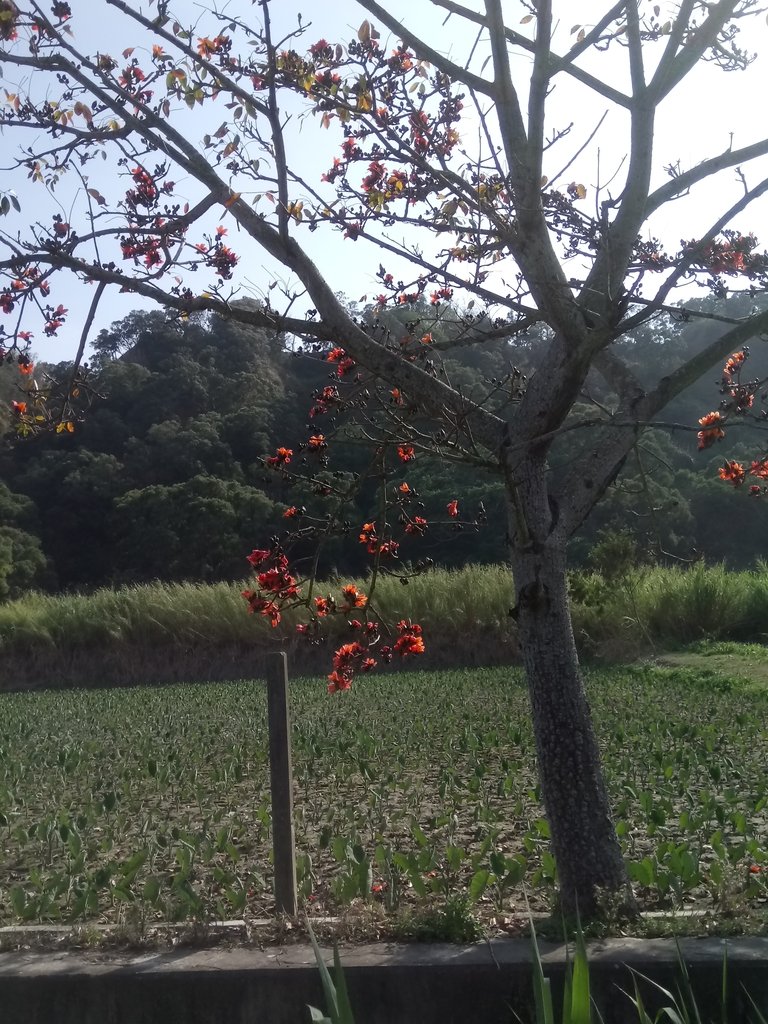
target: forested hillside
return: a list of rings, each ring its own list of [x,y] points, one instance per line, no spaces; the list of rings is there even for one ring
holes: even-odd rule
[[[159,580],[228,580],[247,576],[245,554],[284,527],[283,513],[289,505],[312,510],[315,484],[288,488],[282,478],[265,471],[263,461],[279,444],[297,447],[296,468],[301,469],[300,445],[316,391],[328,384],[334,370],[321,351],[300,352],[284,338],[214,317],[171,323],[160,313],[136,312],[99,335],[94,348],[99,397],[75,432],[19,441],[8,431],[0,455],[0,599],[15,596],[31,587],[51,590]],[[625,533],[620,549],[641,560],[725,560],[734,567],[749,567],[763,544],[765,506],[717,480],[716,468],[724,458],[747,457],[753,443],[746,430],[730,429],[727,441],[703,454],[696,451],[697,418],[718,405],[717,381],[705,377],[664,414],[666,427],[646,431],[604,500],[572,544],[575,563],[587,563],[596,540]],[[408,481],[425,498],[424,517],[445,519],[445,502],[459,498],[464,518],[485,520],[476,528],[432,530],[401,545],[401,557],[451,566],[497,560],[504,532],[500,483],[477,468],[425,460],[413,462]],[[470,395],[489,394],[488,404],[501,409],[536,366],[538,335],[471,348],[433,328],[429,356],[433,370]],[[721,329],[714,320],[679,323],[671,316],[621,344],[622,354],[641,379],[671,370]],[[590,429],[576,424],[610,414],[611,397],[596,374],[552,454],[552,472],[557,474],[590,439]],[[324,554],[324,571],[360,572],[365,564],[353,547],[330,543]],[[381,317],[375,329],[392,334],[418,327],[419,307]],[[0,396],[7,408],[18,384],[18,368],[7,364],[0,373]],[[362,472],[362,448],[351,443],[335,473]],[[360,492],[354,529],[372,514],[373,484]],[[758,350],[753,355],[753,376],[765,376],[766,356]],[[66,373],[63,366],[35,368],[37,375]],[[611,543],[600,547],[598,557],[610,559]],[[728,308],[729,316],[748,311]]]

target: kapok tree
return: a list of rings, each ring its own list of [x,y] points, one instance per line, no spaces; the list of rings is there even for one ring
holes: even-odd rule
[[[760,292],[768,280],[768,260],[741,219],[768,187],[760,161],[768,152],[768,138],[718,147],[697,166],[656,166],[653,133],[659,108],[704,61],[730,73],[745,70],[751,58],[739,45],[741,27],[763,27],[757,0],[608,3],[597,23],[557,29],[572,5],[531,0],[514,26],[505,22],[502,1],[415,0],[408,12],[431,12],[433,29],[421,39],[375,0],[357,0],[363,19],[355,39],[330,42],[301,22],[276,30],[280,4],[229,4],[222,14],[158,0],[154,13],[124,0],[102,0],[103,37],[85,47],[79,33],[99,36],[91,4],[0,1],[4,150],[18,139],[16,160],[25,224],[16,214],[17,195],[5,194],[2,256],[5,356],[29,367],[28,346],[38,331],[54,336],[67,328],[72,289],[90,286],[94,298],[79,340],[78,365],[97,302],[111,288],[135,293],[182,317],[203,310],[304,338],[335,363],[338,378],[316,397],[315,412],[384,399],[372,457],[386,485],[405,495],[394,468],[429,450],[445,458],[472,457],[504,479],[517,622],[530,691],[542,789],[565,909],[593,914],[601,891],[624,893],[626,882],[573,638],[566,587],[566,544],[616,475],[641,433],[686,386],[768,327],[768,312],[724,322],[722,336],[650,389],[641,387],[615,351],[616,340],[665,311],[694,316],[674,303],[677,286],[701,282],[723,296],[732,285]],[[445,320],[461,345],[510,337],[536,326],[542,340],[538,370],[524,383],[516,373],[471,397],[445,380],[431,330]],[[37,383],[15,411],[22,430],[74,426],[89,380],[81,371],[57,390]],[[324,612],[273,545],[253,553],[260,580],[251,605],[274,619],[281,603],[303,601]],[[740,193],[717,210],[708,202],[696,232],[683,242],[663,237],[664,211],[714,177],[741,180]],[[393,506],[403,527],[425,528],[397,497],[368,523],[345,526],[379,560],[394,553]],[[349,285],[343,248],[325,257],[321,238],[347,245],[349,265],[368,261],[378,294],[371,317],[354,317],[337,293]],[[556,486],[548,474],[548,451],[564,430],[590,429],[589,444]],[[606,378],[615,398],[582,424],[568,419],[592,368]],[[432,313],[398,337],[380,327],[383,310],[427,302]],[[237,303],[236,276],[252,282],[267,259],[271,268],[261,303]],[[739,384],[725,389],[717,418],[750,413]],[[355,649],[337,657],[342,687],[369,656]],[[590,97],[611,112],[611,157],[591,112]],[[304,450],[312,457],[327,458],[325,433],[313,426]],[[422,648],[420,632],[405,622],[398,632],[406,654]],[[563,91],[578,97],[563,124],[550,111]],[[286,473],[293,451],[288,440],[267,462]],[[738,74],[726,74],[732,106],[744,104]],[[343,596],[345,614],[367,602],[351,589]],[[704,418],[704,444],[723,426]],[[328,154],[321,172],[311,168],[317,152]],[[316,487],[331,491],[327,476],[317,474]]]

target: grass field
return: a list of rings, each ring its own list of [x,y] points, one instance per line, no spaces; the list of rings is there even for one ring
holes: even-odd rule
[[[155,921],[261,917],[271,909],[270,818],[265,696],[259,681],[221,684],[3,695],[0,706],[0,909],[2,922],[79,921],[150,924]],[[366,677],[350,693],[330,697],[319,680],[292,681],[293,741],[299,874],[303,901],[311,913],[326,914],[369,902],[389,911],[444,912],[487,920],[523,909],[525,889],[538,910],[550,905],[556,869],[547,848],[547,827],[538,797],[526,692],[517,670],[490,669]],[[643,908],[713,907],[720,912],[761,907],[768,894],[768,697],[764,649],[721,645],[709,652],[731,657],[731,665],[615,668],[588,673],[588,683],[621,840]],[[690,654],[706,661],[707,647]]]

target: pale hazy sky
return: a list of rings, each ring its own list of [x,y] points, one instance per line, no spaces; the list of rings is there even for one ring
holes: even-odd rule
[[[768,29],[763,18],[753,19],[742,44],[763,54],[746,73],[724,73],[712,65],[701,66],[660,110],[655,141],[657,185],[666,179],[664,167],[679,160],[683,170],[733,145],[742,146],[768,136],[764,98],[768,81],[765,58]],[[331,286],[354,300],[378,292],[375,276],[380,257],[373,247],[318,231],[313,235],[299,229],[297,237],[320,264],[328,269]],[[572,157],[609,105],[570,78],[558,78],[550,99],[549,131],[575,123],[571,135],[549,153],[544,172],[551,175]],[[699,235],[741,191],[733,172],[725,172],[714,185],[696,187],[690,198],[671,204],[651,227],[674,251],[681,238]],[[311,0],[277,0],[273,5],[276,34],[295,25],[298,13],[313,26],[302,39],[306,48],[319,37],[347,42],[367,13],[352,0],[336,0],[332,5]],[[152,41],[101,0],[71,0],[77,44],[85,51],[115,53],[130,45],[148,48]],[[473,41],[455,18],[443,26],[444,14],[427,0],[389,0],[388,10],[438,49],[462,64]],[[579,180],[591,193],[598,176],[603,180],[619,168],[626,149],[627,116],[620,110],[610,110],[597,137],[570,171],[566,180]],[[288,143],[306,178],[316,183],[338,150],[342,135],[336,126],[325,132],[312,117],[289,124]],[[69,278],[66,290],[60,284],[55,297],[73,311],[66,329],[49,341],[37,330],[33,348],[40,357],[52,360],[70,358],[76,348],[79,328],[90,300],[90,290]],[[557,31],[554,49],[564,52],[573,38],[570,32],[576,18],[587,27],[608,7],[608,0],[555,1]],[[264,258],[231,230],[232,245],[242,255],[241,268],[253,294],[267,287],[273,273]],[[625,50],[618,47],[580,62],[611,84],[626,88]],[[219,125],[227,111],[213,104],[184,119],[187,136],[199,138]],[[3,175],[3,188],[16,188],[22,203],[22,221],[45,206],[45,197],[22,178],[14,181],[8,173]],[[104,326],[142,304],[135,297],[108,293],[97,317],[96,328]],[[186,25],[199,18],[199,34],[215,34],[201,4],[185,0],[171,5]],[[734,226],[753,231],[768,246],[768,198]],[[526,12],[520,3],[511,0],[505,4],[508,25],[532,37],[533,25],[520,23]],[[218,6],[230,15],[259,15],[248,0],[231,0]],[[56,198],[69,219],[74,181],[61,185]],[[523,94],[530,63],[524,55],[512,64]],[[3,86],[10,91],[18,91],[12,69],[5,69]],[[474,62],[479,72],[485,54],[481,42]],[[469,136],[478,129],[470,118],[462,130]],[[6,133],[2,143],[6,155],[14,135]],[[758,180],[758,167],[746,173],[751,184]],[[654,49],[648,51],[648,65],[653,66]],[[762,177],[768,173],[768,161],[762,161]],[[145,11],[154,14],[157,8],[143,3]],[[479,0],[467,0],[467,6],[479,7]],[[12,228],[10,216],[0,227]],[[382,29],[385,43],[390,35]]]

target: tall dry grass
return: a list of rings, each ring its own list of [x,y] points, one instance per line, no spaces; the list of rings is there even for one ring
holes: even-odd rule
[[[596,574],[586,574],[575,580],[574,591],[578,599],[572,602],[575,629],[585,645],[598,651],[601,646],[620,646],[623,639],[627,646],[679,646],[703,639],[768,642],[768,565],[760,562],[754,571],[733,572],[720,565],[709,566],[698,563],[688,568],[668,567],[637,568],[609,584]]]
[[[326,671],[327,651],[296,646],[290,614],[284,632],[272,630],[262,617],[248,615],[239,584],[156,584],[100,590],[90,595],[30,595],[0,607],[0,688],[31,685],[84,685],[248,675],[264,652],[288,644],[297,667],[304,671]],[[611,582],[596,574],[573,574],[572,607],[576,638],[584,655],[629,658],[644,650],[685,644],[702,639],[768,642],[768,564],[762,563],[752,572],[731,572],[720,566],[638,568]],[[409,618],[422,623],[429,635],[430,666],[495,664],[513,661],[517,650],[513,623],[508,613],[514,601],[512,580],[507,566],[469,566],[459,570],[434,570],[402,584],[398,577],[380,578],[373,599],[373,611],[383,622]],[[331,623],[331,641],[344,633],[347,624],[342,616]],[[338,585],[326,584],[317,591],[338,594]]]

